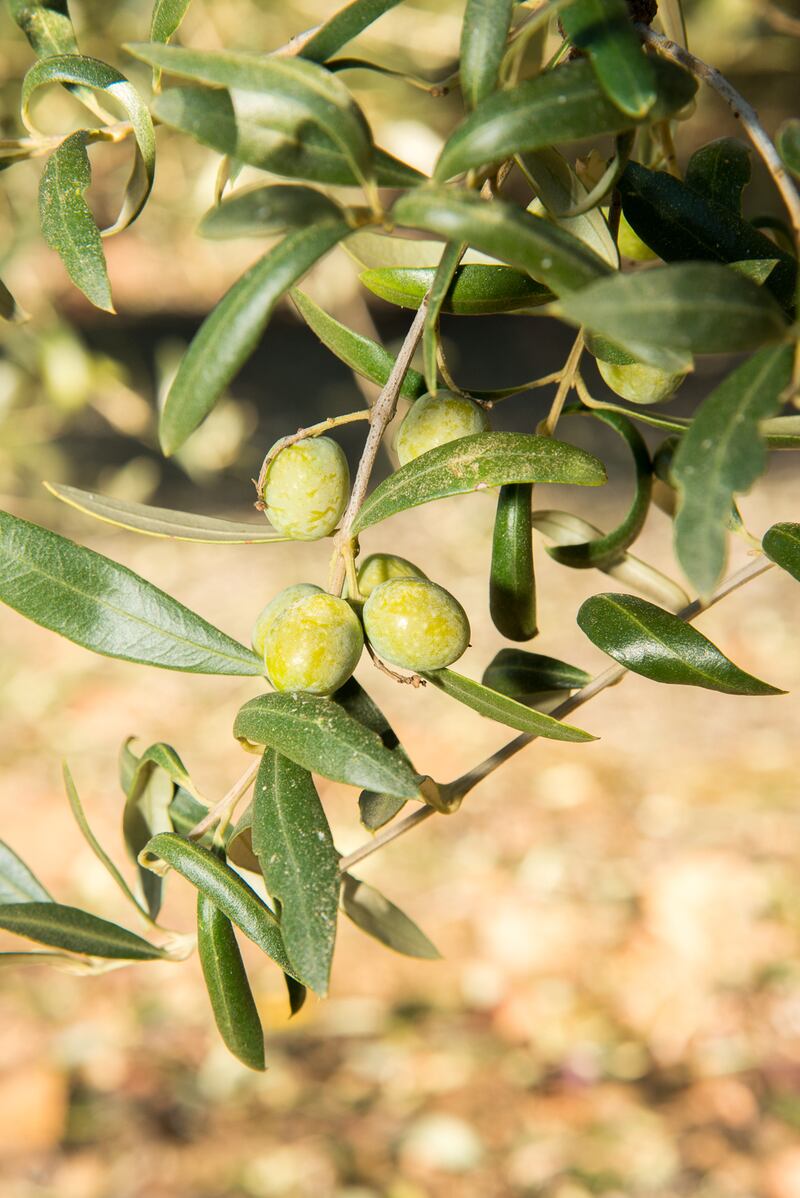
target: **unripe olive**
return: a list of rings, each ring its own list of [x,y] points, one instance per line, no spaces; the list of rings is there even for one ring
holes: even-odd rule
[[[329,535],[335,528],[347,504],[350,481],[349,470],[346,458],[338,443],[327,437],[306,438],[281,450],[269,466],[263,496],[267,517],[277,532],[292,539],[313,540]]]
[[[485,431],[489,426],[486,412],[472,399],[444,390],[421,396],[412,406],[403,421],[395,441],[395,448],[401,465],[405,465],[427,451],[458,438]]]
[[[428,578],[419,568],[405,558],[391,554],[377,553],[368,556],[359,567],[358,572],[359,591],[365,600],[377,586],[390,579],[414,577],[422,579]]]
[[[302,596],[288,606],[269,627],[265,640],[265,664],[270,681],[277,691],[305,691],[320,695],[333,694],[351,676],[363,649],[363,632],[358,618],[347,601],[324,592]]]
[[[616,394],[632,402],[643,404],[654,404],[670,398],[685,379],[685,373],[670,373],[659,368],[642,363],[619,364],[597,359],[598,370],[606,383]]]
[[[469,643],[470,629],[466,613],[456,599],[445,589],[424,578],[389,579],[375,588],[364,605],[363,618],[367,638],[379,656],[392,664],[414,671],[432,670],[447,666],[461,656]]]
[[[302,583],[289,586],[277,594],[261,611],[254,624],[251,637],[251,643],[254,650],[262,659],[265,651],[265,642],[268,631],[280,615],[299,599],[312,594],[322,593],[322,589],[318,586],[308,583]]]
[[[638,235],[622,213],[620,217],[617,242],[620,253],[624,256],[635,261],[650,261],[658,258],[658,254],[649,247]]]

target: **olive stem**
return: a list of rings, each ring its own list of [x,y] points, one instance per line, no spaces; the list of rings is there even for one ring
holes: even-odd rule
[[[570,391],[575,385],[577,373],[584,347],[584,339],[583,334],[581,330],[576,337],[564,366],[559,373],[559,383],[554,399],[547,417],[539,426],[538,431],[540,435],[553,436],[563,408]]]
[[[262,759],[258,757],[237,780],[223,798],[209,810],[207,814],[188,832],[188,839],[199,839],[209,830],[222,820],[229,820],[237,804],[254,782]]]
[[[288,435],[278,440],[263,460],[257,480],[253,480],[260,500],[263,500],[266,478],[271,463],[283,449],[302,440],[319,436],[336,427],[361,420],[368,420],[372,417],[369,409],[360,409],[357,411],[334,417],[329,417],[311,426],[299,429],[293,434]]]
[[[462,776],[440,787],[441,796],[455,807],[476,786],[500,766],[538,737],[533,734],[525,733],[516,737]],[[775,563],[762,558],[746,565],[722,582],[707,600],[696,599],[676,614],[687,623],[732,593],[772,568]],[[424,806],[386,830],[341,860],[341,868],[344,873],[355,864],[437,813],[433,806]],[[562,719],[597,695],[620,682],[630,671],[624,666],[614,665],[599,674],[550,713],[553,718]]]

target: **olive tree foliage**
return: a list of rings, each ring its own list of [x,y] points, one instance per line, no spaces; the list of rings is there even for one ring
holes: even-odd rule
[[[55,901],[11,848],[0,844],[0,926],[45,947],[8,956],[96,973],[112,961],[181,960],[192,940],[158,924],[165,879],[178,873],[197,891],[197,944],[217,1024],[229,1049],[251,1068],[265,1065],[262,1031],[234,930],[253,941],[285,975],[291,1011],[299,1010],[307,988],[326,994],[339,913],[394,950],[424,959],[438,952],[411,919],[352,872],[362,859],[430,817],[455,813],[473,787],[539,736],[581,745],[594,737],[567,717],[630,670],[659,683],[765,697],[782,693],[737,665],[690,624],[694,616],[774,566],[800,581],[800,524],[783,522],[757,534],[743,526],[735,498],[754,487],[772,451],[800,449],[796,307],[800,120],[788,120],[771,141],[751,107],[718,72],[689,52],[678,0],[629,6],[625,0],[465,0],[459,61],[445,80],[406,80],[436,96],[456,90],[463,102],[430,178],[380,148],[347,83],[349,70],[388,70],[341,51],[400,0],[351,0],[319,26],[268,52],[228,51],[174,43],[189,0],[155,0],[148,37],[119,50],[152,68],[152,95],[143,95],[116,67],[81,54],[65,0],[8,0],[33,57],[19,96],[26,137],[1,143],[2,166],[41,155],[40,213],[43,236],[91,304],[114,311],[102,237],[121,234],[148,202],[156,169],[157,124],[171,126],[223,158],[218,193],[198,232],[204,237],[268,239],[269,247],[216,304],[185,353],[159,418],[163,454],[176,452],[206,418],[256,347],[277,304],[285,296],[333,356],[382,388],[373,408],[336,416],[280,440],[267,455],[257,483],[260,520],[242,523],[124,502],[57,485],[50,491],[83,512],[137,533],[214,544],[248,543],[256,556],[273,540],[329,538],[327,577],[285,591],[259,618],[251,649],[129,569],[26,520],[0,513],[0,598],[24,616],[99,654],[187,673],[236,675],[255,684],[231,722],[249,765],[218,802],[201,796],[177,750],[164,742],[120,754],[123,836],[139,876],[131,885],[93,836],[66,766],[66,793],[82,832],[133,906],[144,936]],[[477,681],[450,668],[470,637],[467,612],[412,564],[385,554],[358,563],[359,535],[400,512],[480,490],[497,494],[486,613],[508,641]],[[515,732],[506,746],[454,781],[421,773],[352,671],[365,647],[376,666],[417,687],[422,719],[428,686]],[[559,372],[503,391],[475,391],[453,378],[439,335],[440,316],[498,313],[554,316],[575,330],[573,347]],[[577,612],[579,627],[614,663],[594,679],[577,666],[519,647],[537,636],[534,538],[566,569],[599,570],[622,588],[592,595]],[[397,356],[322,310],[296,286],[314,264],[340,244],[358,261],[365,289],[415,313]],[[630,508],[618,527],[602,531],[566,510],[538,510],[532,502],[539,482],[597,487],[607,480],[603,462],[568,441],[577,416],[603,422],[625,444],[635,480]],[[83,196],[91,180],[90,147],[97,142],[131,143],[135,162],[119,217],[101,233]],[[673,138],[707,85],[739,116],[742,137],[712,140],[679,168]],[[338,853],[313,780],[315,774],[355,789],[369,841],[347,857]],[[676,562],[695,597],[631,552],[654,497],[672,514]],[[699,355],[746,354],[687,418],[664,411]],[[34,93],[50,85],[66,86],[85,107],[85,127],[62,137],[39,134],[30,111]],[[551,409],[538,428],[492,432],[490,409],[510,394],[553,386]],[[766,165],[787,214],[766,232],[749,222],[741,206],[754,155]],[[412,403],[401,434],[401,466],[373,488],[371,471],[400,397]],[[353,484],[331,431],[358,419],[368,424]],[[592,356],[621,403],[595,399],[581,370]],[[725,578],[729,536],[743,536],[752,550],[748,566]],[[576,163],[569,144],[592,137],[606,152]],[[264,172],[259,186],[236,188],[242,163]],[[651,455],[640,424],[659,430],[664,440]],[[2,288],[2,316],[17,319],[15,300]]]

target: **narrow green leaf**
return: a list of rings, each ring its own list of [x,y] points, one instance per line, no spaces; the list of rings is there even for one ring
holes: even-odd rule
[[[215,239],[262,236],[284,233],[292,229],[302,228],[321,220],[338,220],[342,218],[342,208],[317,189],[298,185],[274,184],[248,188],[224,199],[205,215],[198,230],[202,236]]]
[[[533,560],[531,514],[532,484],[508,484],[500,488],[494,524],[489,589],[491,618],[496,628],[506,638],[517,641],[527,641],[536,635],[537,630],[535,582]]]
[[[235,51],[204,51],[155,44],[135,43],[125,47],[135,57],[177,76],[234,90],[245,103],[248,95],[257,94],[260,119],[265,124],[274,116],[274,128],[284,135],[291,132],[300,139],[306,137],[309,128],[316,130],[337,147],[359,180],[364,183],[371,177],[373,144],[369,126],[344,84],[332,74],[315,63],[292,56],[271,56]]]
[[[12,17],[24,33],[39,59],[57,55],[78,55],[78,44],[70,16],[67,0],[8,0]],[[107,115],[98,104],[90,88],[67,84],[67,89],[96,115],[105,120]]]
[[[486,201],[472,193],[432,186],[415,189],[400,198],[392,209],[393,219],[400,225],[428,230],[448,240],[466,242],[477,249],[526,272],[558,294],[581,288],[610,272],[608,264],[569,233],[541,218],[533,216],[510,203],[498,199]]]
[[[679,444],[670,473],[678,489],[678,509],[675,521],[675,553],[689,581],[704,596],[710,594],[723,572],[727,556],[727,534],[733,496],[747,492],[766,467],[766,452],[758,424],[780,408],[780,395],[791,379],[793,347],[789,345],[760,351],[733,372],[703,401]]]
[[[109,856],[102,847],[91,829],[75,784],[67,764],[63,763],[62,770],[65,788],[72,813],[84,838],[98,859],[129,902],[142,914],[143,910],[119,871]]]
[[[511,24],[514,8],[514,0],[467,0],[462,29],[460,51],[460,82],[465,104],[468,109],[473,109],[495,90]]]
[[[543,694],[559,693],[566,694],[587,684],[592,676],[579,668],[554,658],[514,648],[504,648],[497,653],[484,672],[482,680],[483,685],[503,694],[520,700]]]
[[[342,879],[341,909],[356,926],[389,948],[404,955],[429,960],[439,959],[441,955],[432,943],[412,920],[374,888],[348,874]]]
[[[687,165],[684,181],[688,187],[710,200],[722,205],[732,211],[737,217],[741,217],[743,192],[752,177],[750,149],[741,141],[735,138],[723,137],[706,144],[693,153]]]
[[[585,207],[590,193],[565,158],[554,147],[544,147],[517,157],[518,164],[536,192],[542,204],[549,214],[564,229],[586,245],[615,270],[619,265],[619,253],[600,207],[593,207],[576,215],[572,213]]]
[[[290,234],[255,263],[229,290],[203,323],[184,356],[161,413],[159,435],[163,452],[168,456],[175,452],[211,411],[225,388],[254,350],[280,297],[321,257],[348,233],[348,226],[342,221],[319,222]]]
[[[208,813],[208,807],[182,788],[177,788],[169,808],[170,819],[174,830],[182,836],[186,837],[191,831]],[[204,843],[213,840],[213,832],[208,832],[198,843]]]
[[[379,485],[366,500],[354,524],[353,532],[357,533],[398,512],[438,499],[511,483],[544,482],[596,486],[606,481],[605,469],[596,458],[582,450],[549,437],[515,433],[479,433],[444,444],[422,455],[401,468]]]
[[[352,186],[360,183],[347,155],[324,131],[305,122],[301,112],[277,107],[275,98],[245,91],[186,86],[172,88],[156,97],[152,108],[154,116],[162,123],[184,132],[199,142],[242,163],[279,175],[325,184]],[[373,152],[375,181],[380,187],[416,187],[426,176],[378,147]]]
[[[214,903],[221,912],[285,971],[295,975],[294,967],[290,964],[280,934],[278,922],[274,913],[253,889],[233,870],[213,852],[174,833],[163,833],[153,837],[141,854],[142,862],[153,864],[154,858],[164,861]]]
[[[406,800],[389,795],[377,793],[373,791],[363,791],[359,796],[359,818],[361,823],[367,830],[374,832],[380,829],[393,819],[405,806]]]
[[[377,734],[386,748],[400,754],[413,771],[413,766],[389,721],[360,684],[352,676],[334,696],[334,700],[342,706],[348,714],[371,731]],[[373,831],[382,826],[396,815],[405,806],[406,798],[384,794],[365,789],[358,797],[360,820],[365,827]]]
[[[321,995],[327,994],[336,930],[339,890],[338,858],[326,816],[309,772],[269,747],[264,754],[254,787],[252,837],[254,848],[260,860],[267,891],[279,901],[281,934],[288,954],[297,972],[314,991]]]
[[[776,136],[776,146],[784,164],[796,177],[800,178],[800,118],[790,118],[781,125]]]
[[[12,323],[18,323],[24,318],[23,314],[14,297],[4,282],[0,278],[0,316],[2,319]]]
[[[156,153],[154,128],[149,110],[127,79],[114,68],[96,59],[74,54],[60,54],[39,60],[27,73],[22,85],[21,112],[23,121],[30,128],[29,106],[32,95],[39,87],[53,83],[82,85],[102,92],[121,106],[131,123],[137,148],[133,169],[127,185],[124,202],[116,221],[103,232],[108,236],[121,231],[134,221],[146,203],[153,185]]]
[[[403,756],[386,748],[379,737],[351,716],[335,700],[300,692],[261,695],[249,701],[237,713],[233,734],[244,742],[272,747],[302,767],[336,781],[401,797],[414,797],[417,793],[416,781]]]
[[[445,144],[434,173],[435,180],[444,181],[471,169],[492,166],[516,155],[552,145],[554,134],[561,143],[604,134],[621,132],[640,122],[621,111],[604,93],[589,62],[575,61],[490,96],[458,127]],[[653,59],[652,64],[659,96],[647,115],[648,120],[656,121],[668,118],[691,101],[698,86],[687,72],[662,59]]]
[[[615,275],[562,298],[558,306],[566,319],[611,339],[645,362],[669,370],[682,369],[691,353],[719,353],[740,351],[783,340],[788,332],[785,320],[776,302],[753,282],[722,265],[710,263],[678,263],[643,271]]]
[[[263,667],[256,655],[126,567],[39,526],[0,511],[0,599],[27,618],[95,652],[125,660],[196,673],[243,675],[260,675]]]
[[[284,974],[284,978],[287,990],[290,1008],[290,1017],[296,1015],[303,1007],[305,1003],[307,995],[307,991],[306,987],[288,974]]]
[[[524,312],[550,302],[555,298],[552,291],[519,271],[500,265],[467,264],[457,267],[452,284],[441,299],[441,311],[450,314],[468,316],[510,312]],[[436,278],[436,268],[383,268],[367,270],[359,276],[360,282],[371,292],[388,302],[402,307],[416,310],[433,286]]]
[[[397,6],[400,0],[349,0],[351,1],[328,18],[304,44],[299,53],[300,57],[319,63],[323,63],[339,51],[342,47],[355,38],[386,12]]]
[[[244,810],[234,826],[230,830],[226,838],[225,847],[227,859],[239,868],[245,869],[260,875],[261,871],[261,865],[254,851],[252,841],[253,804],[251,801]]]
[[[608,97],[622,112],[636,119],[643,119],[652,108],[657,98],[656,81],[652,60],[645,56],[641,41],[632,24],[628,6],[624,0],[575,0],[560,14],[564,31],[575,46],[587,53],[601,86]]]
[[[150,917],[156,919],[161,907],[163,891],[163,879],[139,863],[139,854],[155,834],[173,831],[171,808],[176,786],[180,785],[189,793],[192,789],[191,782],[183,764],[174,749],[162,742],[149,747],[139,758],[128,787],[122,821],[124,841],[130,856],[137,865],[140,882]]]
[[[764,284],[779,263],[779,258],[753,259],[732,262],[728,264],[731,268],[760,285]]]
[[[652,171],[638,163],[630,162],[618,183],[626,219],[639,237],[665,261],[703,260],[730,263],[754,259],[778,259],[778,265],[770,273],[766,286],[785,307],[792,305],[797,269],[796,262],[769,238],[744,220],[725,203],[701,193],[664,171]]]
[[[204,893],[198,892],[197,906],[198,953],[216,1024],[224,1043],[235,1057],[251,1069],[263,1071],[265,1067],[263,1031],[240,951],[231,922]]]
[[[784,522],[773,525],[765,534],[762,543],[763,550],[769,558],[800,582],[800,524]]]
[[[457,267],[466,248],[465,243],[447,242],[431,283],[428,307],[425,317],[422,342],[424,373],[428,391],[435,392],[438,384],[437,352],[439,345],[439,321],[445,300],[454,282]]]
[[[323,310],[303,292],[295,289],[291,293],[291,297],[300,314],[311,329],[328,349],[347,366],[358,374],[382,386],[387,381],[395,362],[395,356],[368,337],[350,330]],[[420,373],[411,368],[404,377],[400,393],[404,398],[413,399],[426,392],[425,380]]]
[[[601,568],[620,558],[636,540],[644,525],[650,507],[653,469],[649,451],[643,438],[630,420],[616,412],[600,409],[587,409],[579,405],[569,405],[564,414],[588,415],[606,424],[620,436],[630,451],[635,473],[635,488],[633,501],[624,518],[617,527],[607,534],[582,543],[548,548],[547,553],[561,564],[576,568]]]
[[[585,601],[578,613],[578,624],[591,641],[615,660],[633,672],[656,681],[670,684],[691,685],[735,695],[769,695],[785,693],[741,670],[701,633],[675,615],[635,596],[623,594],[598,594]]]
[[[58,499],[81,512],[118,527],[156,537],[205,543],[230,544],[263,543],[286,540],[265,524],[241,523],[116,499],[66,485],[45,482],[44,486]]]
[[[0,905],[0,928],[40,943],[91,956],[112,959],[145,960],[164,958],[164,952],[128,930],[82,910],[48,901],[31,901]]]
[[[86,149],[87,133],[81,130],[65,139],[50,156],[41,178],[39,196],[40,217],[43,236],[48,246],[59,254],[72,281],[96,307],[108,312],[114,312],[105,258],[100,233],[84,195],[91,182],[91,167]]]
[[[0,841],[0,904],[20,904],[26,902],[51,902],[52,898],[28,867],[5,842]]]
[[[395,229],[391,235],[366,227],[357,229],[343,246],[346,252],[362,269],[405,268],[436,268],[440,263],[445,245],[441,240],[413,238],[400,236]],[[463,258],[464,263],[484,265],[498,265],[497,259],[468,247]]]
[[[441,669],[423,673],[423,677],[452,698],[488,718],[525,733],[550,739],[577,743],[595,740],[594,736],[576,727],[564,723],[514,700],[506,695],[480,684],[449,669]]]
[[[774,417],[760,423],[760,433],[769,449],[782,450],[795,450],[800,449],[800,414]]]

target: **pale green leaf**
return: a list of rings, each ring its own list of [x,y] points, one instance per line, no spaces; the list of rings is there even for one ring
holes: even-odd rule
[[[101,236],[84,195],[91,182],[91,167],[86,149],[87,133],[80,131],[65,139],[51,154],[41,178],[39,196],[40,217],[43,236],[48,245],[59,254],[72,281],[97,308],[110,312],[114,311]]]

